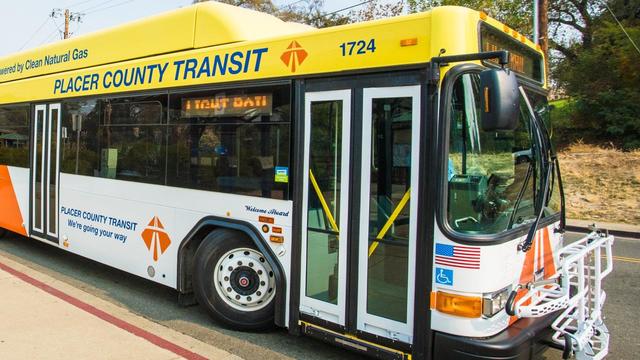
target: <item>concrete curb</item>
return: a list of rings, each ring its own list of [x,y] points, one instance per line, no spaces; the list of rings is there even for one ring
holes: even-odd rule
[[[0,272],[1,276],[16,277],[16,281],[24,281],[30,288],[35,289],[35,295],[54,299],[54,302],[61,303],[72,312],[79,312],[97,320],[104,328],[116,328],[129,334],[142,342],[151,344],[172,353],[170,359],[189,358],[200,358],[234,360],[240,360],[241,358],[228,352],[147,319],[115,304],[108,302],[77,288],[15,261],[0,254],[0,262],[9,269]],[[167,343],[194,356],[185,356],[165,347],[158,345],[159,342]],[[108,347],[118,345],[110,344],[106,338],[104,348],[100,349],[99,358],[109,358]],[[149,358],[150,355],[131,353],[132,359]],[[21,278],[20,275],[26,276],[41,284],[37,286]],[[117,321],[105,321],[105,317],[97,316],[97,311]],[[63,313],[53,314],[60,317],[62,322],[70,316]],[[87,329],[87,331],[98,332],[98,328]],[[141,331],[152,336],[140,336]],[[74,302],[66,301],[66,297],[73,298]],[[21,274],[11,274],[12,270]],[[95,308],[95,311],[87,311],[91,308]],[[59,348],[49,351],[61,351]],[[126,327],[121,326],[120,323],[125,323]],[[45,286],[50,290],[44,290]],[[30,309],[24,309],[26,313]],[[87,346],[81,343],[80,346]]]
[[[619,237],[631,238],[636,239],[640,239],[640,226],[634,225],[614,223],[599,222],[571,219],[567,219],[566,229],[567,231],[576,232],[587,233],[591,231],[590,229],[595,223],[596,227],[603,230],[607,230],[612,235]]]

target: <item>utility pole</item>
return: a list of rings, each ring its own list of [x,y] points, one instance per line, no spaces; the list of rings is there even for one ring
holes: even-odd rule
[[[538,22],[539,40],[538,44],[541,46],[543,52],[547,55],[548,51],[549,44],[548,39],[548,14],[549,0],[535,0],[539,2],[539,16],[537,22]]]
[[[68,39],[69,35],[69,27],[70,17],[70,13],[69,9],[65,9],[64,13],[65,21],[64,39]]]
[[[539,2],[539,16],[537,20],[538,24],[539,38],[538,44],[540,45],[541,49],[545,56],[545,73],[549,75],[549,57],[548,22],[548,16],[549,0],[533,0]]]
[[[539,0],[533,0],[533,41],[535,44],[539,44]]]
[[[533,40],[535,44],[539,45],[545,56],[545,71],[548,75],[549,68],[548,61],[548,44],[549,46],[548,37],[548,0],[533,0]]]
[[[51,15],[50,13],[51,18],[55,18],[64,17],[65,24],[64,31],[63,36],[64,34],[64,39],[68,39],[72,33],[69,32],[69,28],[70,22],[74,21],[79,23],[82,22],[82,18],[84,14],[76,12],[72,12],[68,9],[61,9],[57,8],[52,10]]]

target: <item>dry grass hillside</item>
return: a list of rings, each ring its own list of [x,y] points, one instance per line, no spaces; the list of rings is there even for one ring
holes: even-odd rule
[[[640,150],[625,152],[612,148],[606,148],[576,143],[563,150],[559,155],[565,192],[568,218],[590,220],[597,222],[613,222],[640,225]]]

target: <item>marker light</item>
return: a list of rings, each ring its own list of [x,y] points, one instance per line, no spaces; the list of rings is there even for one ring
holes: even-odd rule
[[[270,241],[276,243],[284,243],[284,237],[280,236],[272,235],[270,237]]]
[[[489,113],[490,111],[490,92],[489,87],[484,87],[484,94],[485,104],[484,103],[485,110],[484,108],[485,113]]]
[[[272,217],[263,216],[259,216],[259,222],[261,222],[270,224],[274,224],[274,218]]]
[[[439,311],[448,314],[462,317],[473,318],[481,317],[482,313],[482,299],[478,297],[472,297],[438,291],[435,297],[435,308]]]
[[[402,39],[399,44],[403,47],[409,46],[413,46],[418,44],[418,39],[416,38],[410,38],[406,39]]]
[[[482,306],[482,310],[483,316],[487,317],[491,317],[503,310],[505,307],[512,287],[507,287],[496,292],[492,293],[483,294]]]

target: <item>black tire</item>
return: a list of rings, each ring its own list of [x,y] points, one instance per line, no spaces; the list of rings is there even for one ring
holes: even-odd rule
[[[6,229],[2,228],[0,228],[0,239],[4,238],[7,235],[8,231]]]
[[[271,268],[252,242],[247,236],[240,232],[227,229],[219,229],[209,234],[198,248],[196,252],[193,278],[194,282],[194,292],[200,304],[205,307],[214,319],[234,329],[251,331],[268,329],[274,326],[275,298],[275,284]],[[228,253],[242,251],[238,249],[246,250],[235,259],[239,259],[242,254],[246,255],[250,251],[246,249],[252,249],[251,256],[260,255],[259,260],[249,263],[253,267],[239,266],[230,273],[231,280],[229,284],[233,283],[233,291],[228,285],[228,293],[236,295],[222,297],[220,293],[226,285],[216,279],[216,267],[218,263],[230,262],[233,255]],[[241,297],[235,289],[242,290],[243,295],[253,295],[258,294],[266,298],[263,302],[253,305],[244,307],[240,304],[234,303],[236,297]],[[249,296],[243,296],[244,300],[252,298]],[[241,283],[246,284],[243,288],[239,288]],[[263,270],[256,271],[254,267],[258,267]],[[219,266],[218,271],[222,271],[223,266]],[[254,290],[254,286],[262,286]],[[260,297],[254,296],[254,301]],[[230,271],[231,266],[225,269]],[[239,260],[237,264],[243,265]],[[224,277],[225,281],[230,277]]]

